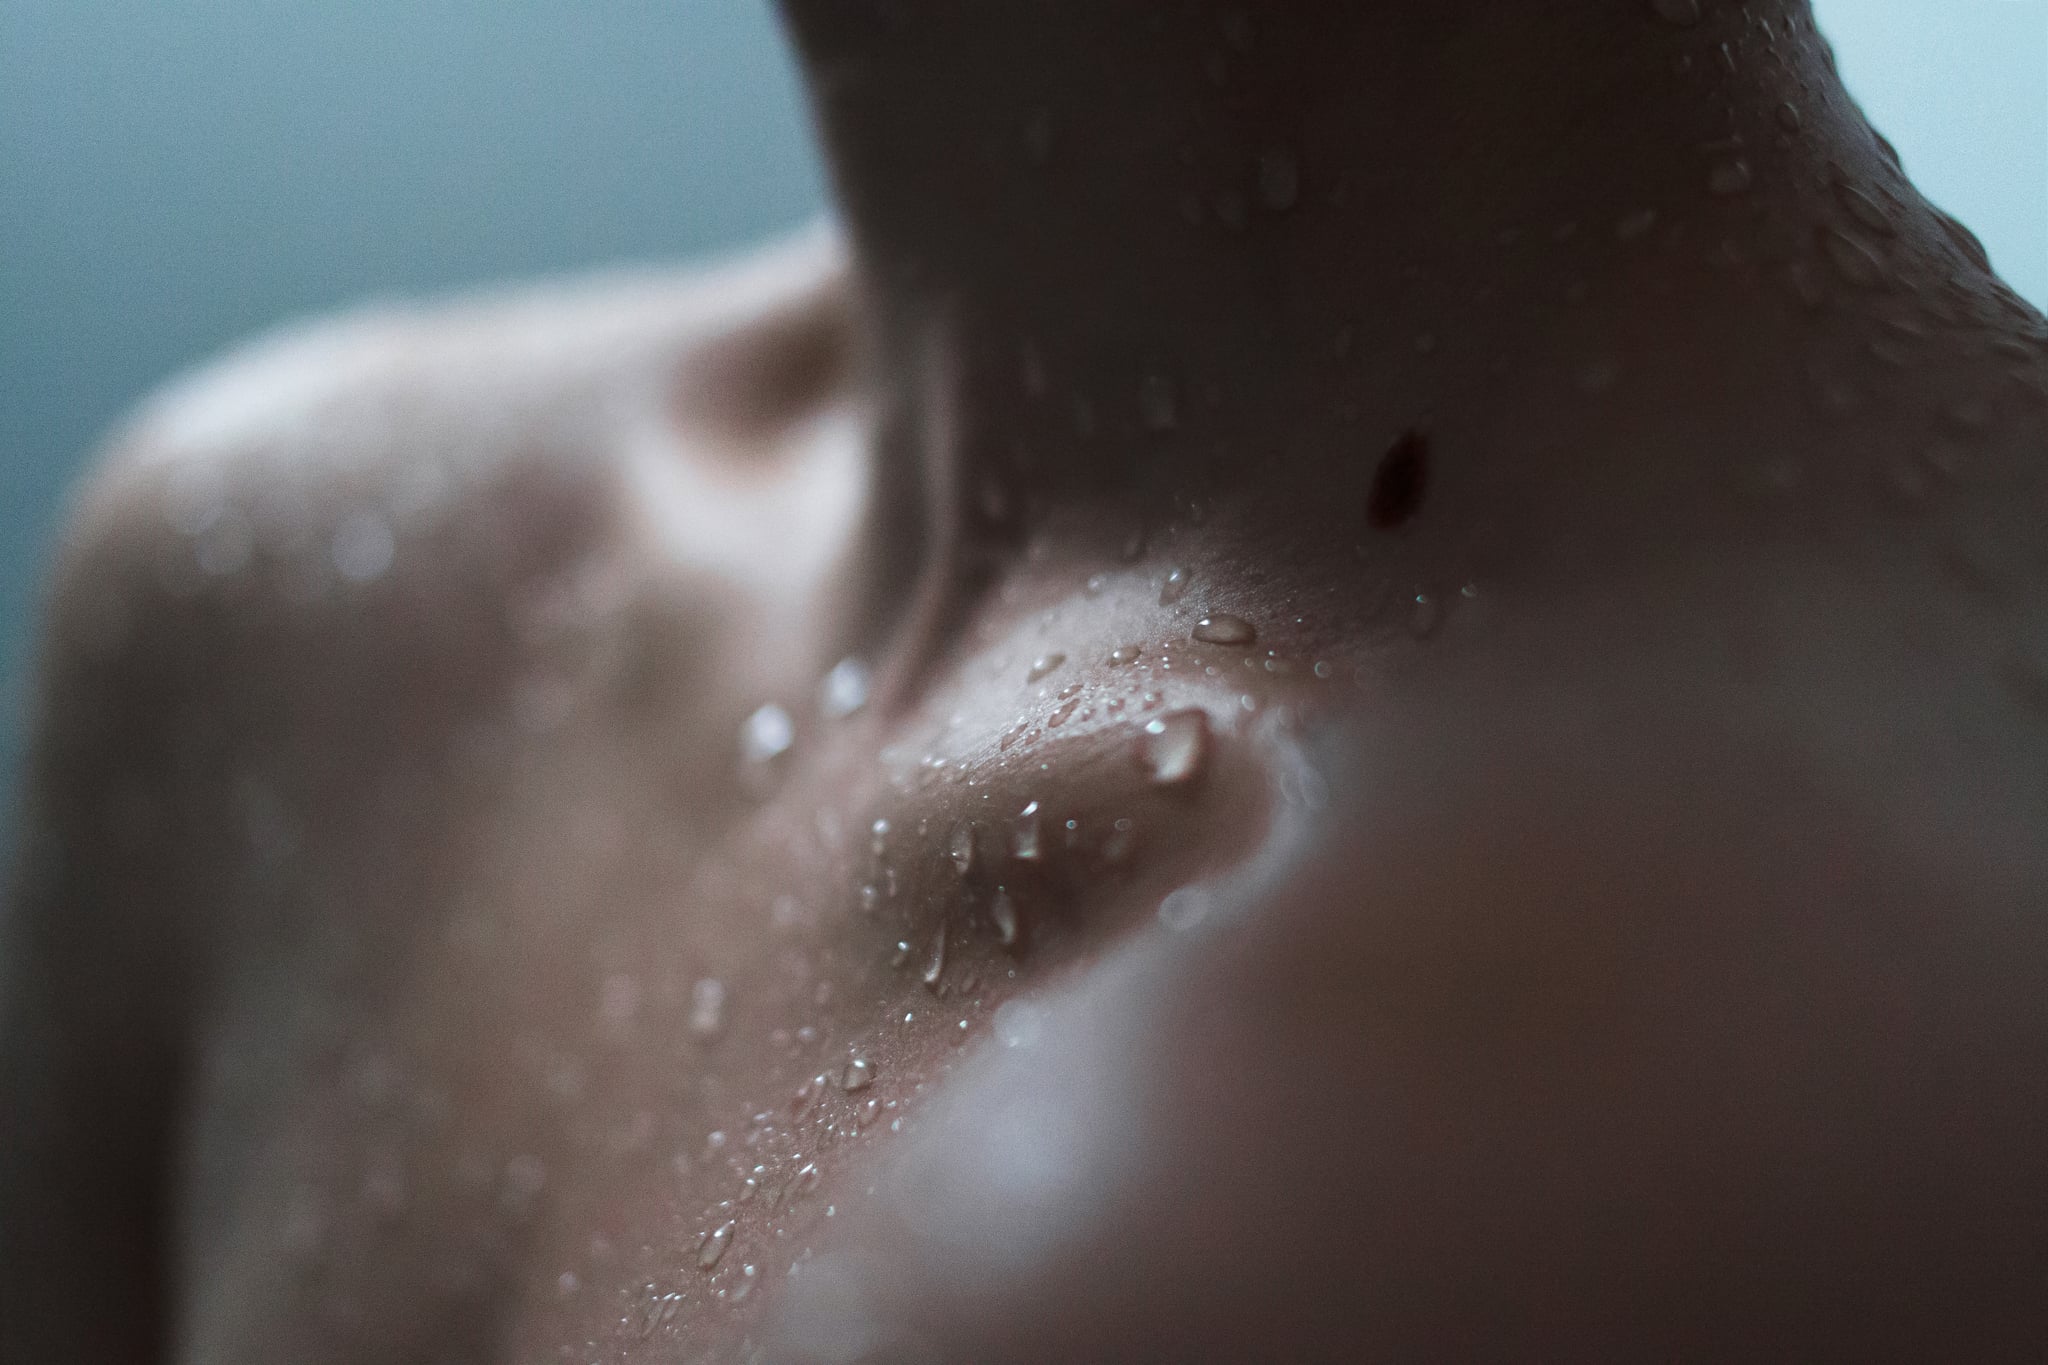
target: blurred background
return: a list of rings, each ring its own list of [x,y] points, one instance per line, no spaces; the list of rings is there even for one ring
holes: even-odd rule
[[[0,0],[0,798],[19,759],[27,648],[41,571],[71,482],[109,422],[162,378],[260,327],[369,296],[447,290],[477,282],[716,252],[798,224],[820,211],[824,195],[798,88],[766,0],[49,0]],[[2005,277],[2037,304],[2048,303],[2048,0],[1814,0],[1852,87],[1924,189],[1981,234]]]

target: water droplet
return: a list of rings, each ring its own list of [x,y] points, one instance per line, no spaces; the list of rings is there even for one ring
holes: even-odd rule
[[[1066,661],[1066,655],[1056,652],[1036,658],[1027,672],[1027,683],[1035,683],[1061,667]]]
[[[1658,212],[1653,209],[1644,209],[1624,217],[1617,223],[1615,231],[1618,239],[1625,242],[1635,241],[1647,235],[1655,225],[1658,219]]]
[[[1980,395],[1961,400],[1945,409],[1944,416],[1948,423],[1961,432],[1973,435],[1984,435],[1992,430],[1996,421],[1995,409],[1988,399]]]
[[[692,1032],[700,1037],[711,1037],[723,1032],[727,991],[720,980],[707,978],[696,981],[692,989],[692,1004],[689,1024]]]
[[[993,1023],[995,1034],[1007,1048],[1026,1048],[1035,1044],[1043,1035],[1045,1024],[1045,1011],[1041,1006],[1023,999],[1008,1000],[996,1010]]]
[[[1887,269],[1883,260],[1872,247],[1858,238],[1832,227],[1825,227],[1820,234],[1821,249],[1836,273],[1849,283],[1862,288],[1875,288],[1887,283]]]
[[[1889,462],[1885,472],[1885,488],[1893,504],[1902,510],[1917,511],[1926,501],[1932,490],[1932,480],[1928,471],[1914,459],[1899,458]]]
[[[782,756],[793,746],[795,735],[793,720],[784,708],[774,703],[768,703],[755,710],[743,724],[741,738],[742,757],[751,765],[764,765]]]
[[[1182,887],[1164,896],[1158,908],[1158,917],[1163,924],[1177,932],[1192,929],[1208,916],[1211,905],[1209,894],[1194,887]]]
[[[1936,215],[1938,222],[1954,246],[1979,270],[1990,271],[1991,265],[1988,253],[1981,240],[1966,226],[1948,214],[1937,210]]]
[[[1329,680],[1334,674],[1334,668],[1328,661],[1318,661],[1313,664],[1312,672],[1315,677],[1322,680]]]
[[[1175,605],[1184,598],[1191,584],[1191,574],[1187,568],[1174,568],[1166,575],[1159,594],[1158,601],[1161,606]]]
[[[1862,227],[1878,236],[1888,238],[1896,236],[1897,228],[1883,207],[1862,190],[1846,182],[1838,182],[1835,186],[1835,193],[1845,212]]]
[[[1576,376],[1577,388],[1589,395],[1598,395],[1611,391],[1619,382],[1621,371],[1620,363],[1612,357],[1600,357],[1587,362],[1580,367]]]
[[[1409,622],[1410,634],[1417,639],[1426,639],[1435,633],[1443,618],[1443,607],[1436,595],[1429,592],[1418,592],[1413,598]]]
[[[945,972],[947,943],[946,923],[941,921],[935,929],[929,942],[920,976],[923,984],[936,994]]]
[[[357,513],[344,518],[334,531],[330,544],[330,555],[334,568],[346,581],[363,583],[377,579],[389,569],[395,555],[395,543],[391,529],[381,517],[368,513]]]
[[[1241,646],[1253,643],[1257,634],[1256,629],[1244,618],[1228,613],[1217,613],[1200,619],[1191,633],[1194,640],[1206,643],[1228,646]]]
[[[1700,0],[1651,0],[1651,9],[1658,18],[1675,25],[1690,27],[1698,24],[1703,17]]]
[[[1174,785],[1191,781],[1202,773],[1210,751],[1211,733],[1207,713],[1199,709],[1186,709],[1155,718],[1142,728],[1137,751],[1138,759],[1149,780],[1156,785]]]
[[[1411,430],[1404,433],[1379,460],[1367,498],[1366,521],[1371,527],[1384,530],[1402,526],[1420,511],[1430,480],[1430,441],[1422,431]]]
[[[198,535],[194,547],[195,559],[202,573],[212,577],[225,577],[238,573],[250,563],[254,548],[254,533],[248,518],[232,507],[225,507],[207,528]]]
[[[1732,158],[1716,162],[1709,174],[1709,190],[1716,196],[1729,196],[1741,194],[1750,189],[1753,183],[1753,174],[1748,162],[1740,158]]]
[[[964,879],[972,872],[975,856],[975,830],[969,822],[961,822],[954,827],[949,840],[949,858],[957,874]]]
[[[1012,836],[1012,853],[1015,858],[1025,861],[1036,861],[1041,855],[1042,840],[1040,810],[1040,803],[1034,800],[1026,805],[1019,814]]]
[[[1019,934],[1019,919],[1014,901],[1005,888],[998,887],[989,908],[990,919],[996,930],[999,942],[1006,948],[1016,946]]]
[[[1147,429],[1157,432],[1172,430],[1178,425],[1178,404],[1176,390],[1172,381],[1161,375],[1147,375],[1140,383],[1138,403],[1141,420]]]
[[[873,1062],[864,1056],[856,1055],[845,1065],[840,1081],[841,1088],[848,1093],[855,1093],[865,1090],[873,1084],[877,1072]]]
[[[697,1252],[697,1264],[700,1269],[708,1271],[714,1269],[719,1263],[732,1243],[736,1230],[736,1222],[729,1220],[706,1234],[700,1242]]]
[[[890,822],[885,818],[876,818],[871,826],[870,851],[877,859],[887,854],[891,829]]]
[[[869,699],[871,683],[870,671],[865,663],[856,658],[849,657],[840,661],[827,673],[820,686],[819,706],[828,718],[839,719],[854,714],[863,708]]]
[[[1782,130],[1790,134],[1796,134],[1803,130],[1803,116],[1798,108],[1789,102],[1778,104],[1775,113],[1775,118]]]
[[[1292,150],[1284,147],[1272,147],[1261,152],[1258,161],[1258,184],[1260,201],[1270,211],[1283,212],[1293,207],[1298,199],[1300,183],[1298,160]]]
[[[1140,647],[1136,645],[1125,645],[1114,648],[1108,657],[1109,664],[1117,666],[1127,666],[1140,658],[1142,652]]]
[[[1023,129],[1022,138],[1027,154],[1034,163],[1043,164],[1049,159],[1052,145],[1052,129],[1050,113],[1047,109],[1038,109],[1027,119]]]

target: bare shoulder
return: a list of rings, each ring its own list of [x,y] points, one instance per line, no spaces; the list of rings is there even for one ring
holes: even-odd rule
[[[328,727],[412,715],[446,724],[493,707],[545,711],[549,699],[518,688],[520,659],[638,594],[686,604],[699,631],[729,612],[761,573],[755,550],[795,518],[808,518],[814,555],[778,555],[778,590],[841,552],[863,484],[856,404],[850,398],[849,317],[836,246],[824,234],[707,271],[641,273],[509,291],[430,305],[382,305],[281,331],[165,388],[126,424],[85,486],[63,544],[46,626],[44,676],[104,664],[133,686],[192,683],[215,714],[249,701],[273,715],[286,702],[316,708],[294,719]],[[45,688],[46,707],[65,708],[70,686]]]
[[[0,1275],[50,1312],[0,1325],[0,1354],[149,1358],[161,1305],[138,1302],[130,1315],[87,1311],[96,1284],[165,1285],[169,1196],[195,1178],[167,1167],[174,1129],[231,1083],[188,1066],[210,1018],[239,1018],[257,1039],[286,1031],[291,1009],[236,998],[267,978],[305,999],[350,961],[390,961],[420,924],[439,924],[463,898],[448,848],[488,827],[503,846],[561,825],[563,777],[659,744],[681,826],[718,809],[739,719],[784,677],[810,670],[835,564],[852,550],[865,485],[861,406],[852,393],[848,306],[836,244],[823,234],[709,271],[639,273],[424,305],[378,305],[266,337],[172,385],[138,409],[82,486],[62,540],[45,607],[16,878],[0,921],[0,1084],[20,1118],[0,1139]],[[551,796],[519,814],[518,774]],[[85,1317],[108,1335],[82,1348],[69,1333]]]

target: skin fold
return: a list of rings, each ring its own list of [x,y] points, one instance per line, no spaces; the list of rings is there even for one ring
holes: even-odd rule
[[[1920,196],[1842,89],[1804,0],[1384,0],[1356,5],[786,0],[836,185],[838,225],[690,275],[629,276],[356,314],[261,340],[147,402],[83,487],[50,588],[19,879],[0,945],[0,1358],[121,1362],[1223,1361],[1412,1358],[2034,1358],[2048,1330],[2048,859],[2048,623],[2041,618],[2048,324],[1995,279],[1970,235]]]

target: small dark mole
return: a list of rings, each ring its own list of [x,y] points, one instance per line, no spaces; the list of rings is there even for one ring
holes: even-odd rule
[[[1419,511],[1427,490],[1429,447],[1428,437],[1419,431],[1410,430],[1401,437],[1382,458],[1375,473],[1367,503],[1367,519],[1370,526],[1379,529],[1390,529],[1404,524]]]

